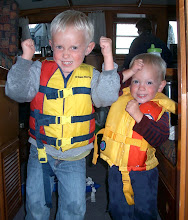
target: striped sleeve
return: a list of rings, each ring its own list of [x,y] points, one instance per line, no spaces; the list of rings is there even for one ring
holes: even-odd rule
[[[169,135],[169,113],[165,112],[162,116],[158,121],[156,121],[149,119],[145,114],[140,122],[141,123],[136,123],[133,128],[133,130],[139,134],[144,137],[144,138],[150,145],[154,147],[158,147],[162,144],[168,139]]]

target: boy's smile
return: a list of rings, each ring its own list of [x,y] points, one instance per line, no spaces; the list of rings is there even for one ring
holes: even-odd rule
[[[83,30],[77,30],[73,27],[66,27],[65,31],[60,31],[55,33],[52,37],[52,41],[50,41],[50,45],[52,46],[53,52],[53,57],[55,61],[59,66],[63,72],[65,76],[65,77],[75,69],[80,66],[84,59],[85,55],[87,55],[91,52],[90,50],[90,46],[88,46],[86,38],[86,35]]]

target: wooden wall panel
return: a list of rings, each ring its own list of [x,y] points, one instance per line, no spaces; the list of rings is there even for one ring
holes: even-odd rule
[[[107,36],[111,38],[112,40],[113,34],[113,27],[112,20],[115,13],[139,14],[146,14],[150,16],[155,17],[158,25],[159,27],[157,31],[157,36],[166,43],[167,37],[167,30],[168,16],[176,18],[175,17],[176,11],[174,6],[165,6],[151,5],[141,5],[141,7],[137,7],[137,5],[125,5],[121,4],[123,5],[113,5],[109,6],[97,5],[90,7],[92,6],[74,6],[70,8],[69,7],[65,7],[43,8],[39,9],[21,10],[19,16],[22,17],[28,17],[31,24],[32,23],[44,23],[51,22],[54,17],[61,12],[66,10],[71,9],[82,11],[86,13],[94,11],[104,11],[106,14],[106,18]]]

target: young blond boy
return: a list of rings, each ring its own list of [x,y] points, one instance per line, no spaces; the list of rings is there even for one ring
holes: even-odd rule
[[[113,220],[157,220],[157,200],[158,178],[158,171],[157,169],[158,161],[155,155],[155,148],[159,146],[168,139],[169,133],[169,112],[175,113],[176,103],[161,93],[166,83],[165,79],[166,65],[164,61],[161,57],[151,54],[140,54],[133,59],[130,65],[130,69],[123,72],[123,82],[132,76],[131,85],[123,90],[123,95],[112,105],[108,115],[104,130],[98,133],[103,133],[103,138],[100,147],[100,157],[106,161],[110,166],[108,179],[109,191],[109,209]],[[97,154],[95,149],[93,163],[96,163]]]
[[[51,38],[50,42],[53,52],[53,60],[41,62],[37,61],[33,62],[32,59],[35,49],[33,40],[29,39],[22,42],[23,55],[18,58],[16,63],[9,72],[6,87],[6,94],[11,98],[19,102],[31,102],[30,106],[31,110],[30,120],[29,141],[31,145],[27,171],[26,196],[26,219],[29,220],[49,219],[51,203],[51,192],[53,184],[53,176],[56,175],[58,182],[58,208],[56,219],[61,220],[83,220],[86,209],[85,193],[86,189],[86,167],[85,158],[90,152],[93,147],[95,124],[93,104],[97,107],[110,105],[118,99],[119,83],[119,77],[117,73],[117,65],[113,63],[112,48],[112,43],[110,39],[105,37],[101,37],[100,42],[101,49],[104,59],[104,64],[102,74],[89,65],[83,64],[84,57],[92,51],[95,45],[92,41],[94,31],[93,24],[84,13],[72,10],[68,10],[57,15],[53,20],[51,24]]]

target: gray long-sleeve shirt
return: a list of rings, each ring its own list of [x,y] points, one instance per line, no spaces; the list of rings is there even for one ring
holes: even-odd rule
[[[42,63],[39,61],[32,61],[26,60],[18,56],[17,62],[13,65],[8,74],[5,88],[5,92],[7,96],[16,101],[21,103],[26,102],[30,102],[36,95],[39,90],[40,81],[41,67]],[[118,65],[114,64],[115,68],[113,70],[107,71],[102,70],[101,73],[95,69],[93,71],[93,77],[91,83],[91,96],[93,103],[97,108],[102,107],[109,106],[117,100],[120,86],[120,82],[119,75],[117,72],[117,66]],[[45,145],[47,154],[48,154],[59,159],[64,159],[76,157],[92,149],[93,147],[93,143],[82,147],[71,149],[67,151],[63,152],[61,150],[57,150],[53,147],[49,145]],[[33,138],[29,138],[29,142],[34,145],[37,146],[36,142]]]

